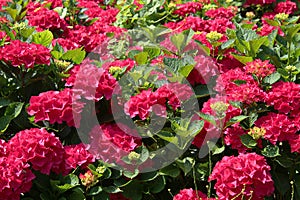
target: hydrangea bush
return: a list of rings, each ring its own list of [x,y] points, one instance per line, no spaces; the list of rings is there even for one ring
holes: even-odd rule
[[[104,200],[115,199],[140,200],[144,199],[203,200],[251,200],[300,199],[300,2],[295,0],[245,0],[241,1],[205,0],[193,1],[179,0],[0,0],[0,192],[0,199],[7,200],[66,200]]]

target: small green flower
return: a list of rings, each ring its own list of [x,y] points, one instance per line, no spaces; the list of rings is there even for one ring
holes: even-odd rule
[[[297,70],[298,69],[294,66],[290,65],[286,66],[285,68],[288,72],[292,72]]]
[[[140,158],[140,154],[137,153],[133,151],[129,153],[128,158],[128,159],[132,161],[136,161]]]
[[[255,16],[256,15],[252,12],[248,12],[247,11],[246,16],[248,19],[253,19]]]
[[[287,18],[288,20],[289,14],[284,13],[280,13],[275,15],[275,19],[282,21],[286,20]]]
[[[248,133],[253,139],[257,140],[264,136],[266,132],[267,131],[263,128],[261,128],[254,126],[256,127],[251,128],[249,132]]]
[[[212,43],[215,42],[216,42],[222,38],[223,34],[217,32],[217,31],[213,31],[209,33],[206,35],[207,40]]]
[[[225,117],[225,113],[227,110],[229,106],[230,105],[221,101],[217,101],[219,102],[216,102],[210,105],[211,109],[216,112],[217,117],[221,118]]]
[[[118,73],[122,71],[122,68],[118,66],[113,66],[109,68],[109,73],[112,74]]]
[[[54,62],[60,69],[65,69],[72,63],[63,60],[59,60],[55,59]]]

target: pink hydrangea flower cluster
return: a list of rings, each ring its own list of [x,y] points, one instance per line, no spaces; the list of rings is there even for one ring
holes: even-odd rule
[[[245,72],[249,74],[255,74],[257,77],[262,78],[263,78],[275,72],[276,70],[275,66],[269,63],[269,60],[267,60],[263,61],[259,59],[255,59],[254,61],[250,62],[247,63],[244,68]]]
[[[19,132],[7,143],[0,139],[0,169],[1,173],[0,182],[0,191],[1,199],[6,200],[20,200],[20,194],[29,191],[32,185],[32,181],[35,177],[31,170],[32,169],[36,170],[44,174],[50,175],[50,172],[54,172],[58,174],[62,173],[64,175],[68,174],[72,168],[73,170],[78,166],[85,167],[95,161],[94,156],[85,150],[83,144],[81,144],[63,147],[61,140],[52,133],[47,132],[46,129],[31,128]]]
[[[80,120],[80,114],[84,105],[84,103],[78,101],[78,97],[75,98],[72,90],[68,88],[61,91],[49,91],[41,93],[37,96],[32,96],[30,99],[29,106],[27,109],[28,114],[35,117],[34,120],[35,122],[44,121],[44,120],[49,121],[50,124],[66,122],[70,126],[76,126],[74,120],[76,120],[76,124],[79,124]]]
[[[26,18],[29,22],[29,25],[38,27],[38,30],[44,30],[49,29],[54,31],[57,30],[61,29],[65,30],[67,26],[67,24],[65,20],[59,16],[58,12],[54,11],[55,10],[50,10],[42,5],[31,2],[28,6],[28,10]]]
[[[193,69],[190,73],[187,79],[191,85],[203,84],[207,84],[210,80],[210,78],[217,75],[218,73],[218,67],[213,59],[210,57],[202,55],[198,56],[197,55],[194,59],[196,63],[196,64]]]
[[[256,126],[264,128],[266,131],[265,135],[263,137],[268,140],[273,144],[276,144],[277,141],[289,141],[294,139],[295,137],[296,132],[300,130],[300,124],[295,121],[296,120],[290,119],[286,115],[282,114],[278,114],[270,112],[269,111],[268,115],[260,117],[255,123]]]
[[[217,79],[217,83],[215,87],[215,90],[222,94],[226,94],[230,100],[236,101],[240,101],[247,104],[250,104],[254,102],[265,101],[266,95],[266,93],[259,87],[258,83],[254,80],[252,76],[247,74],[239,68],[235,68],[235,69],[230,70],[220,75]]]
[[[50,51],[49,49],[39,44],[30,43],[23,42],[19,40],[13,40],[8,44],[1,47],[0,48],[0,60],[10,63],[15,67],[23,65],[27,68],[33,68],[35,64],[36,65],[50,65],[50,57],[51,59]]]
[[[208,198],[205,194],[200,191],[196,191],[191,188],[187,189],[180,190],[180,192],[173,197],[173,200],[200,200],[198,199],[203,200],[215,200],[215,198]]]
[[[249,5],[264,5],[271,4],[276,2],[276,0],[247,0],[244,5],[246,6]]]
[[[280,81],[272,85],[272,89],[268,92],[266,101],[268,105],[272,105],[277,110],[281,113],[288,114],[293,117],[298,117],[300,116],[299,112],[300,108],[300,85],[293,82],[286,82]]]
[[[184,101],[188,99],[192,96],[193,92],[189,86],[184,84],[174,83],[169,83],[159,88],[154,92],[150,89],[144,90],[140,93],[136,95],[131,97],[130,100],[125,103],[124,108],[125,113],[131,117],[139,116],[140,119],[144,120],[149,117],[150,112],[154,111],[155,114],[162,117],[166,117],[166,103],[168,103],[174,110],[180,107],[182,101]]]
[[[103,68],[99,68],[94,65],[89,61],[86,61],[80,65],[74,67],[70,73],[70,75],[66,81],[66,86],[71,87],[76,95],[80,95],[89,100],[93,100],[98,101],[104,97],[108,100],[112,98],[113,91],[117,83],[116,79],[109,73],[109,70],[104,70]]]
[[[231,8],[227,8],[221,7],[222,8],[211,9],[205,12],[205,15],[210,18],[212,19],[221,18],[226,18],[230,20],[235,16],[233,15],[235,15]]]
[[[292,14],[296,11],[297,11],[297,5],[296,3],[289,0],[282,2],[280,2],[276,5],[274,10],[276,14],[277,13],[281,13]]]
[[[89,134],[90,140],[90,146],[88,150],[99,159],[103,160],[105,162],[121,164],[120,162],[122,157],[127,156],[129,152],[133,151],[136,148],[141,145],[141,139],[135,131],[130,129],[123,124],[122,129],[117,125],[121,124],[107,123],[106,124],[98,125],[93,128]],[[122,131],[126,129],[126,132]]]
[[[9,142],[9,150],[15,153],[16,157],[25,161],[31,163],[33,169],[37,170],[44,174],[48,174],[49,176],[51,170],[57,173],[61,172],[60,171],[60,166],[63,161],[64,151],[63,147],[59,139],[52,133],[48,133],[45,129],[31,128],[33,129],[24,130],[17,133]]]
[[[187,2],[183,4],[178,4],[176,5],[177,9],[173,12],[173,14],[178,15],[184,17],[189,14],[192,14],[198,12],[196,11],[201,11],[202,7],[202,4],[198,2]]]
[[[209,178],[209,182],[210,181],[216,180],[215,188],[218,196],[220,200],[241,199],[243,195],[243,197],[247,199],[263,200],[265,196],[269,196],[273,193],[274,189],[274,184],[270,172],[270,167],[267,163],[264,157],[256,154],[257,153],[249,153],[247,154],[240,154],[236,157],[232,156],[226,156],[221,159],[215,166],[212,173]]]
[[[235,149],[239,151],[237,152],[244,153],[248,150],[249,150],[246,146],[242,144],[240,137],[242,135],[247,134],[247,132],[237,124],[236,124],[231,127],[226,128],[224,132],[225,138],[224,136],[224,141],[226,145],[231,146],[232,149]]]

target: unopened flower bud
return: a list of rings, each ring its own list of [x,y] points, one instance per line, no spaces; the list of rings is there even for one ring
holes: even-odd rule
[[[296,71],[297,68],[294,66],[289,65],[285,67],[286,70],[290,72]]]
[[[206,35],[207,40],[211,42],[216,42],[222,38],[223,34],[219,33],[216,31],[212,31]]]
[[[79,175],[80,181],[81,179],[82,185],[83,185],[89,188],[90,187],[94,185],[98,182],[97,179],[93,173],[90,170],[88,171],[84,174],[85,175],[81,174]]]
[[[137,153],[133,151],[131,152],[130,152],[128,156],[129,160],[134,161],[138,160],[140,158],[140,154]]]
[[[113,66],[109,68],[109,73],[112,74],[117,73],[122,71],[122,68],[118,66]]]
[[[246,15],[247,18],[251,19],[255,17],[255,14],[252,12],[247,12]]]
[[[280,13],[275,15],[275,19],[276,19],[284,21],[284,20],[288,19],[289,15],[289,14],[284,13]]]
[[[257,140],[264,136],[266,132],[267,131],[263,128],[261,128],[254,126],[256,127],[251,128],[249,132],[248,133],[253,139]]]

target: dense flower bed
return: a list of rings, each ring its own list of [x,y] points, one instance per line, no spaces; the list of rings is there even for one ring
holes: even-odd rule
[[[295,0],[271,0],[215,1],[161,0],[152,1],[140,0],[0,0],[0,186],[0,200],[51,200],[55,199],[90,200],[128,199],[133,200],[149,199],[198,200],[247,200],[300,199],[300,10],[300,2]]]

